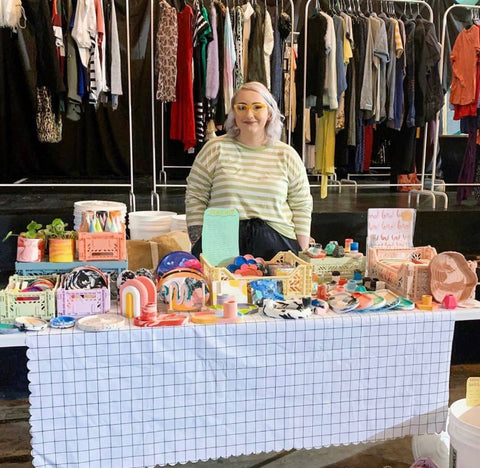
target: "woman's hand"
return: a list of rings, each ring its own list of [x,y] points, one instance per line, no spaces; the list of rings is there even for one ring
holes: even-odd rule
[[[198,240],[201,236],[203,227],[200,225],[196,225],[194,226],[188,226],[188,228],[187,228],[190,241],[193,247],[194,245]]]
[[[300,246],[300,248],[302,251],[308,248],[309,247],[310,237],[310,236],[301,235],[297,235],[297,240]]]

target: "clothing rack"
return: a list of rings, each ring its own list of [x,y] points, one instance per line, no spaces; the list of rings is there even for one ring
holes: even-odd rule
[[[167,184],[167,174],[165,169],[190,169],[190,166],[165,165],[165,153],[164,149],[165,137],[164,119],[165,105],[162,101],[160,110],[161,122],[161,130],[160,153],[161,161],[159,175],[160,173],[160,184],[157,177],[156,152],[156,135],[155,102],[155,98],[154,43],[154,0],[150,0],[150,38],[151,46],[150,51],[151,73],[151,96],[152,136],[152,175],[151,210],[160,210],[160,198],[157,192],[157,188],[162,187],[186,187],[186,184]],[[288,145],[291,143],[291,124],[292,120],[291,103],[291,99],[293,87],[293,79],[290,79],[290,99],[289,128],[287,136]],[[292,18],[292,28],[290,36],[290,42],[293,46],[295,33],[294,28],[294,15],[295,13],[293,0],[289,0]],[[290,59],[290,74],[292,77],[293,69],[293,61]]]
[[[410,190],[408,200],[410,205],[411,192],[417,193],[417,205],[419,200],[419,196],[422,194],[433,196],[430,190],[424,190],[424,184],[426,159],[427,141],[428,134],[425,130],[422,151],[422,165],[420,186],[420,190]],[[428,9],[430,22],[433,22],[433,11],[430,5],[424,0],[380,0],[380,2],[395,4],[401,3],[406,5],[417,4],[417,6],[422,5]],[[356,195],[359,184],[354,180],[350,179],[350,176],[354,176],[358,174],[348,174],[347,179],[341,179],[339,182],[334,176],[330,181],[333,186],[338,186],[340,194],[343,186],[349,186],[354,188]],[[306,77],[307,67],[307,55],[305,52],[304,57],[303,96],[302,94],[303,110],[303,128],[305,128]],[[312,0],[308,0],[305,5],[305,17],[304,21],[305,29],[305,49],[308,45],[308,10]],[[367,183],[360,186],[366,188],[401,186],[405,184],[381,183]],[[302,159],[305,163],[305,145],[306,141],[305,132],[302,133]]]
[[[430,191],[425,190],[425,174],[427,142],[428,134],[425,130],[422,151],[422,168],[421,168],[419,189],[413,189],[408,192],[408,205],[410,205],[412,193],[416,193],[417,197],[416,201],[418,205],[420,195],[427,195],[431,196]],[[394,4],[402,3],[405,5],[417,4],[417,6],[422,5],[428,9],[430,22],[433,22],[434,17],[432,7],[424,0],[380,0]],[[362,184],[361,187],[369,187],[373,188],[378,187],[400,187],[405,184],[394,183],[382,184],[373,184]],[[347,180],[343,179],[340,181],[343,183],[351,184],[352,182],[348,176]],[[355,193],[356,193],[358,184],[354,181],[355,187]],[[407,184],[411,186],[416,184]],[[355,174],[349,174],[350,176]]]
[[[126,31],[127,71],[128,93],[129,141],[129,183],[117,184],[116,183],[108,184],[88,183],[90,184],[78,183],[23,183],[26,179],[21,179],[11,183],[1,183],[0,187],[17,188],[22,187],[109,187],[127,187],[129,190],[129,201],[130,211],[136,211],[136,203],[134,191],[134,176],[133,172],[134,168],[133,149],[133,132],[132,109],[131,76],[130,51],[131,51],[130,42],[130,6],[129,4],[130,0],[126,0]]]
[[[436,118],[436,126],[433,152],[432,167],[432,179],[431,190],[433,197],[433,207],[435,210],[435,196],[440,196],[444,198],[444,209],[448,209],[448,197],[446,193],[439,191],[435,191],[435,179],[436,173],[437,155],[439,143],[439,126],[440,112],[438,112]],[[453,4],[445,12],[443,16],[442,29],[441,44],[440,73],[440,80],[443,84],[443,61],[444,63],[447,20],[449,13],[453,10],[458,8],[471,10],[474,9],[480,10],[480,6],[476,5]],[[478,183],[444,183],[445,186],[478,186]]]

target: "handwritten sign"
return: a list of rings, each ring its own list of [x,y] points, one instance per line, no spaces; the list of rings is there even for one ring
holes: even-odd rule
[[[381,248],[406,248],[413,247],[413,241],[416,213],[416,209],[384,208],[379,209],[368,209],[367,232],[367,246]]]

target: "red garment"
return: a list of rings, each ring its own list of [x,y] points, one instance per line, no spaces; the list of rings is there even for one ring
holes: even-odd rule
[[[364,125],[364,154],[363,171],[367,172],[370,170],[373,148],[373,124],[369,125]]]
[[[59,29],[61,34],[63,35],[62,24],[62,18],[58,10],[57,4],[57,0],[53,0],[52,9],[52,14],[51,21],[54,28],[54,35],[56,35],[58,31],[55,31],[55,27]],[[63,78],[65,75],[65,49],[60,47],[56,40],[56,47],[57,57],[59,64],[60,68],[60,72]]]
[[[193,12],[190,6],[186,5],[184,9],[177,14],[178,24],[177,70],[176,99],[172,104],[171,109],[171,117],[170,138],[174,140],[179,140],[183,142],[185,151],[196,145],[195,120],[193,93],[192,60],[193,60],[193,33],[192,26]]]

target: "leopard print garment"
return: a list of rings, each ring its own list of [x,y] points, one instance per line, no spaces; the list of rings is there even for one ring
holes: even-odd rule
[[[165,0],[161,0],[159,4],[159,21],[156,36],[155,65],[157,80],[156,99],[161,101],[168,102],[176,101],[177,58],[178,31],[177,12],[175,8],[170,6]]]
[[[37,133],[37,137],[40,142],[45,143],[59,143],[62,139],[62,120],[60,115],[56,116],[52,107],[52,95],[46,86],[36,87],[37,99],[36,119]]]

